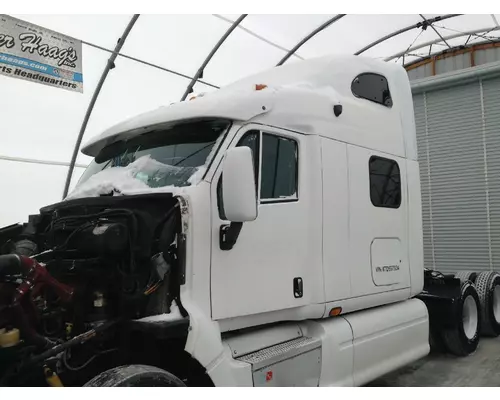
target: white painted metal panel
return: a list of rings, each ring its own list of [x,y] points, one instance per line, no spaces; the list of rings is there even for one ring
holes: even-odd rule
[[[354,338],[354,382],[356,386],[362,385],[387,373],[427,355],[429,351],[428,334],[429,323],[427,309],[424,303],[417,299],[407,301],[363,311],[344,316],[351,326]]]
[[[342,316],[314,321],[307,321],[300,324],[305,335],[321,338],[322,359],[320,386],[353,386],[353,358],[352,329],[348,322]]]
[[[266,366],[253,372],[254,387],[314,387],[319,385],[319,379],[321,371],[321,348],[316,349],[285,360],[267,367]]]
[[[407,280],[408,271],[401,269],[401,264],[403,257],[403,245],[398,238],[377,238],[372,241],[370,248],[371,257],[371,265],[372,279],[376,286],[385,286],[394,285],[406,280]]]
[[[322,158],[323,202],[323,259],[325,294],[325,301],[331,301],[343,299],[350,297],[351,288],[349,262],[349,237],[347,233],[349,228],[349,200],[347,154],[347,147],[345,143],[341,143],[330,139],[321,138]]]
[[[364,296],[393,290],[396,295],[398,290],[410,287],[410,278],[407,245],[408,247],[407,212],[406,175],[406,164],[404,159],[383,154],[363,148],[348,145],[349,185],[350,209],[349,233],[350,237],[350,261],[351,293],[352,297]],[[374,155],[390,158],[398,163],[400,171],[402,191],[400,208],[396,208],[375,207],[370,200],[369,159]],[[375,286],[372,276],[371,259],[371,243],[378,238],[390,238],[399,240],[403,248],[401,255],[400,270],[392,273],[397,273],[399,277],[397,282],[389,286]],[[394,301],[403,300],[404,298],[395,297]]]
[[[299,194],[298,201],[267,203],[259,204],[258,219],[244,224],[234,248],[226,252],[221,250],[219,244],[219,232],[221,225],[228,223],[220,219],[217,207],[216,183],[212,185],[212,239],[211,284],[212,317],[216,320],[222,320],[296,308],[302,306],[324,302],[324,291],[322,279],[321,240],[321,181],[317,178],[321,172],[321,158],[319,138],[314,136],[306,136],[272,128],[256,127],[264,132],[292,138],[298,142],[299,154],[298,163],[299,172],[298,176]],[[293,283],[296,276],[303,279],[303,297],[294,297]],[[220,168],[214,177],[214,183],[219,179]],[[240,132],[233,143],[237,143],[243,132]]]
[[[422,224],[422,209],[420,181],[419,166],[416,161],[406,160],[407,170],[408,204],[408,249],[410,268],[411,296],[415,296],[422,291],[424,283],[424,264]]]

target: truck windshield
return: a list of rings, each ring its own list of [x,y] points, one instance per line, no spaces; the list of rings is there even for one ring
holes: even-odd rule
[[[206,121],[186,123],[165,129],[159,129],[127,140],[116,142],[104,148],[100,152],[89,165],[78,183],[78,187],[92,176],[102,171],[113,168],[128,168],[130,174],[152,188],[170,186],[180,187],[195,184],[202,178],[208,164],[217,150],[230,124],[226,121]]]

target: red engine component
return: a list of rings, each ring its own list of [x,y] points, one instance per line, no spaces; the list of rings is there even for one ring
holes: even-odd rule
[[[39,263],[34,259],[16,254],[0,255],[0,275],[13,275],[22,274],[22,283],[17,287],[13,302],[15,304],[19,304],[23,297],[34,287],[39,288],[45,285],[51,288],[59,297],[64,302],[68,302],[72,299],[74,292],[73,288],[54,279],[43,265]]]
[[[43,265],[28,257],[15,254],[0,255],[0,276],[16,276],[21,275],[21,283],[18,285],[13,294],[10,306],[10,314],[13,325],[18,328],[25,339],[41,348],[49,347],[54,344],[48,339],[38,334],[30,320],[29,315],[31,315],[30,310],[25,308],[32,302],[23,303],[22,300],[32,289],[36,292],[40,288],[45,286],[50,288],[63,302],[69,302],[73,298],[74,290],[73,288],[54,279]]]
[[[14,302],[17,303],[36,285],[42,284],[49,286],[59,297],[63,302],[67,302],[71,301],[75,290],[71,287],[58,281],[51,276],[45,267],[33,259],[25,256],[13,255],[20,261],[18,261],[21,272],[26,277],[18,287],[14,298]]]

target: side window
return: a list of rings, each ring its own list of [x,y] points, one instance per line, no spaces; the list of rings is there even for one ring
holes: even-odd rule
[[[393,103],[387,80],[384,76],[372,73],[364,73],[357,76],[353,81],[351,85],[351,90],[354,96],[368,100],[388,107],[392,107]]]
[[[254,160],[254,164],[257,189],[260,178],[261,182],[260,199],[264,202],[269,202],[275,200],[296,200],[298,196],[298,146],[297,141],[283,137],[264,133],[262,134],[258,131],[250,131],[243,136],[236,146],[248,146],[252,151]],[[219,215],[221,219],[225,219],[222,194],[222,173],[217,184],[217,198]],[[262,142],[262,162],[260,159],[260,148]],[[262,164],[259,177],[259,166],[260,162]]]
[[[372,156],[369,161],[370,191],[370,195],[372,204],[377,207],[394,208],[399,208],[401,201],[401,187],[400,170],[396,161],[376,156]]]
[[[263,200],[278,199],[297,199],[298,154],[297,141],[286,138],[268,134],[262,134],[262,141],[263,143],[262,148],[261,192],[259,197]]]

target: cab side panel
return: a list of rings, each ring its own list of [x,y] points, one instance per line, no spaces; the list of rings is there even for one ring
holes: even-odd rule
[[[367,383],[383,375],[419,359],[427,355],[429,351],[429,322],[427,309],[424,303],[416,298],[406,301],[346,315],[344,319],[352,326],[353,338],[354,358],[353,371],[354,385],[359,386]]]
[[[417,161],[407,160],[408,201],[409,241],[410,274],[411,278],[411,296],[416,296],[422,291],[424,283],[424,275],[423,238],[422,215],[421,192],[419,166]]]
[[[349,202],[347,152],[347,144],[321,137],[322,161],[323,198],[323,257],[325,300],[329,302],[349,298],[351,294],[351,287],[349,263]]]
[[[398,157],[347,144],[349,175],[349,193],[350,211],[349,216],[350,260],[351,297],[358,297],[393,291],[395,295],[391,301],[399,301],[409,297],[406,289],[410,287],[410,279],[408,253],[407,211],[408,213],[406,190],[406,160]],[[399,196],[398,200],[393,200],[390,196]],[[362,308],[371,307],[370,303]]]

